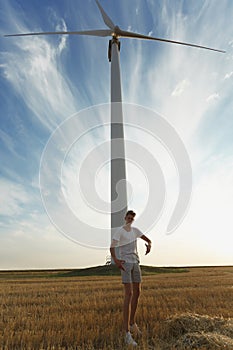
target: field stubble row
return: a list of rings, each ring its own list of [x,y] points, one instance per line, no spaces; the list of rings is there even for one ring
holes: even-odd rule
[[[80,350],[97,349],[124,349],[122,338],[122,314],[123,288],[119,276],[57,278],[17,279],[17,275],[14,279],[0,279],[1,312],[0,323],[0,342],[2,350],[24,349],[28,350],[57,349],[76,349]],[[233,267],[222,267],[218,268],[191,268],[189,272],[181,273],[152,275],[143,277],[143,285],[138,308],[137,321],[143,332],[143,336],[139,341],[139,349],[172,349],[172,339],[164,339],[164,335],[169,338],[169,333],[166,328],[166,320],[176,315],[180,315],[184,313],[205,315],[227,319],[233,317]]]

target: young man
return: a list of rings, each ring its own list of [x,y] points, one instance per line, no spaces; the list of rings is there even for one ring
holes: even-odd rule
[[[131,335],[140,335],[141,333],[135,321],[135,316],[141,289],[141,272],[139,264],[139,258],[137,250],[137,238],[140,238],[147,242],[146,247],[146,255],[151,251],[151,240],[143,234],[138,228],[130,226],[132,223],[136,214],[130,209],[125,216],[125,225],[120,228],[114,233],[110,249],[111,255],[115,263],[121,271],[122,279],[124,286],[125,293],[123,315],[125,333],[126,331],[125,340],[126,344],[137,346],[137,344]],[[118,247],[119,257],[116,254],[115,247]]]

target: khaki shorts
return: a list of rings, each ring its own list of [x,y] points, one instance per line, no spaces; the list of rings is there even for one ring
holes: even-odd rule
[[[133,263],[125,262],[121,265],[125,268],[125,271],[121,269],[122,283],[140,283],[142,279],[141,271],[140,266],[138,263]]]

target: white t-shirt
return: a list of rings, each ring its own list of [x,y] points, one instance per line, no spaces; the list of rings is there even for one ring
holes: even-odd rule
[[[129,232],[127,231],[122,227],[119,228],[113,235],[113,240],[117,241],[117,245],[119,254],[119,259],[125,260],[125,262],[135,263],[138,262],[139,264],[139,257],[137,249],[137,238],[141,237],[143,234],[140,230],[136,228],[131,226],[131,230]]]

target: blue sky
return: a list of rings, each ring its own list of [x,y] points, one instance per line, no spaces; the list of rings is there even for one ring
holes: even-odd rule
[[[231,0],[190,1],[160,1],[148,0],[122,1],[102,0],[101,4],[113,21],[123,29],[154,36],[189,42],[227,50],[226,54],[148,41],[121,39],[121,67],[123,100],[128,103],[138,104],[158,112],[174,127],[186,146],[192,164],[193,174],[193,193],[189,210],[183,222],[172,235],[166,235],[165,229],[177,193],[176,185],[168,187],[166,210],[148,235],[155,245],[150,256],[144,257],[144,245],[140,241],[139,248],[142,264],[171,265],[221,265],[233,263],[233,223],[232,218],[233,196],[233,143],[232,138],[233,116],[233,28],[232,24],[233,4]],[[0,136],[0,187],[1,191],[0,218],[0,269],[79,267],[103,264],[108,253],[107,249],[92,249],[76,244],[57,231],[47,216],[41,200],[39,182],[40,159],[45,146],[50,136],[59,125],[72,115],[92,106],[108,103],[110,98],[110,67],[107,57],[108,38],[100,38],[69,36],[0,38],[0,93],[1,113]],[[0,35],[6,34],[41,31],[106,29],[95,1],[9,1],[0,3]],[[175,179],[175,172],[165,152],[155,145],[154,153],[168,179]],[[67,186],[74,181],[77,169],[73,159],[66,162]],[[79,151],[82,155],[97,142],[99,136],[94,132]],[[101,220],[96,213],[84,212],[83,217],[101,224]],[[137,197],[134,202],[139,216],[142,206]],[[106,197],[106,189],[99,183],[100,192]],[[71,190],[67,198],[73,203]],[[142,193],[147,191],[142,187],[141,204],[144,199]],[[135,178],[143,180],[139,172]],[[107,130],[102,135],[108,139]],[[135,135],[138,140],[143,136]]]

